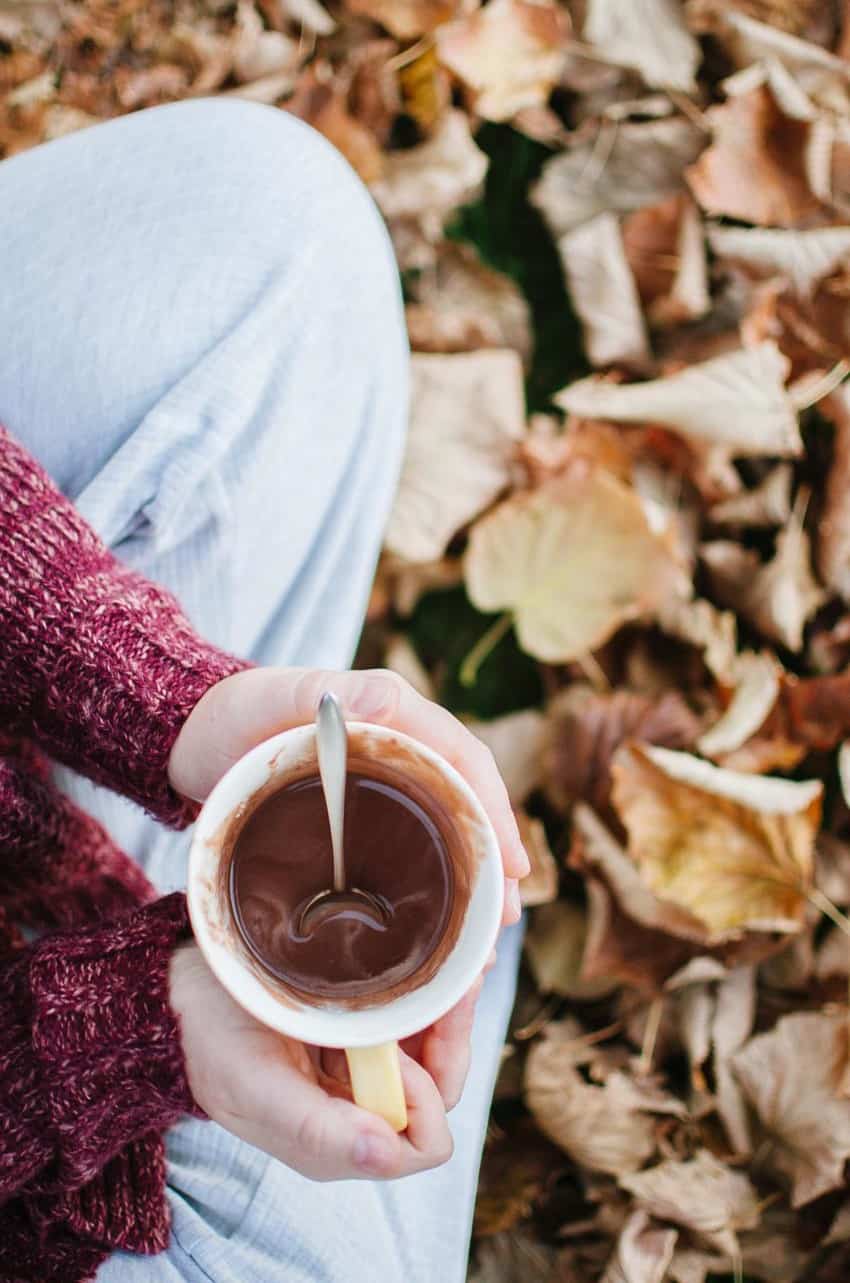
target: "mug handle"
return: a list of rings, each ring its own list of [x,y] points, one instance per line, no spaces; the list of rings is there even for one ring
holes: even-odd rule
[[[398,1042],[392,1041],[373,1046],[345,1049],[354,1101],[357,1105],[384,1118],[396,1132],[403,1132],[407,1126],[407,1110],[400,1068]]]

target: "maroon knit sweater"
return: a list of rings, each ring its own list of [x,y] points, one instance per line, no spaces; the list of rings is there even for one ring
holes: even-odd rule
[[[118,563],[31,457],[0,427],[0,1283],[83,1283],[115,1247],[150,1254],[166,1247],[169,1231],[162,1132],[183,1113],[201,1114],[189,1092],[177,1023],[168,1001],[168,963],[175,944],[190,932],[183,893],[158,898],[138,867],[113,845],[104,829],[52,787],[48,755],[132,798],[163,822],[177,826],[191,822],[195,809],[172,792],[166,775],[170,750],[188,713],[209,686],[245,665],[197,638],[172,596]],[[25,946],[20,926],[47,932]]]

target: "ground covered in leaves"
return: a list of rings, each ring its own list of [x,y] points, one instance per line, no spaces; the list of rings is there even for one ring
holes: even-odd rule
[[[238,94],[297,113],[331,138],[366,180],[390,225],[405,285],[415,373],[410,448],[369,615],[364,656],[386,662],[470,720],[500,762],[535,863],[524,890],[531,917],[523,975],[496,1095],[476,1214],[475,1283],[696,1283],[719,1278],[836,1283],[850,1276],[848,981],[850,886],[850,218],[850,6],[840,0],[414,0],[173,0],[0,0],[0,157],[147,104],[200,94]]]

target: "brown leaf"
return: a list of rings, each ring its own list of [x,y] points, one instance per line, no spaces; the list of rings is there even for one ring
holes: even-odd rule
[[[723,684],[734,685],[737,671],[737,627],[735,617],[730,611],[722,611],[706,600],[694,597],[690,598],[671,594],[662,604],[658,614],[658,622],[664,632],[699,649],[709,671]]]
[[[410,40],[431,31],[454,16],[458,7],[458,0],[345,0],[346,8],[354,14],[367,17],[379,23],[400,40]]]
[[[642,365],[649,360],[648,340],[635,282],[625,256],[619,224],[614,214],[599,215],[560,237],[557,243],[574,307],[583,324],[585,353],[593,366],[602,366],[620,363]]]
[[[802,648],[806,622],[825,601],[826,595],[811,572],[809,535],[803,530],[801,504],[785,529],[777,535],[775,555],[769,562],[761,563],[756,553],[730,541],[714,541],[702,545],[701,556],[709,574],[714,592],[726,604],[737,610],[763,634],[796,652]]]
[[[645,1171],[620,1177],[620,1185],[634,1195],[638,1205],[652,1215],[688,1229],[714,1249],[731,1257],[739,1255],[738,1231],[756,1226],[760,1213],[756,1193],[747,1177],[726,1167],[703,1148],[692,1160],[684,1162],[669,1160]]]
[[[806,1012],[783,1016],[772,1032],[752,1039],[733,1059],[734,1070],[752,1104],[771,1143],[770,1160],[774,1169],[790,1181],[792,1206],[797,1207],[842,1184],[844,1163],[850,1155],[850,1101],[839,1093],[847,1065],[847,1013]]]
[[[761,225],[786,227],[812,219],[820,211],[820,203],[812,192],[804,170],[804,157],[809,125],[804,121],[792,119],[781,111],[771,90],[760,84],[750,91],[734,95],[723,105],[710,109],[706,116],[714,134],[712,144],[687,172],[688,182],[699,204],[710,214],[732,217]]]
[[[348,110],[346,89],[342,85],[324,77],[330,74],[327,68],[313,63],[301,77],[295,93],[286,103],[286,109],[318,130],[342,153],[366,183],[375,183],[384,172],[384,157],[378,141],[368,128],[356,119]]]
[[[500,121],[508,119],[522,108],[544,104],[557,81],[563,64],[563,47],[569,35],[569,24],[565,11],[550,0],[490,0],[486,7],[438,28],[436,36],[439,59],[472,91],[475,111],[486,119]]]
[[[676,1231],[655,1226],[645,1212],[638,1211],[631,1215],[622,1230],[614,1254],[600,1283],[664,1283],[673,1254],[677,1238]]]
[[[467,726],[492,752],[513,806],[520,806],[541,781],[543,772],[543,753],[546,731],[546,720],[541,712],[534,709],[526,709],[487,721],[467,719]]]
[[[641,208],[684,190],[683,170],[696,159],[706,142],[706,135],[688,119],[674,117],[640,123],[604,122],[570,149],[554,157],[544,165],[541,178],[532,190],[531,200],[543,213],[556,239],[591,218],[606,212],[621,213]]]
[[[823,506],[818,528],[817,559],[819,572],[827,587],[841,595],[845,601],[850,601],[850,399],[850,388],[845,383],[821,404],[821,410],[834,425],[835,431],[832,461],[826,482]]]
[[[751,1152],[750,1128],[745,1102],[732,1067],[733,1058],[752,1033],[756,1007],[755,971],[752,966],[734,968],[717,986],[716,1003],[712,1028],[713,1057],[717,1110],[725,1128],[732,1149],[736,1154],[745,1155]]]
[[[566,900],[556,900],[536,908],[525,938],[525,950],[533,976],[539,990],[545,994],[551,993],[579,1000],[589,1000],[604,996],[612,991],[616,984],[610,977],[598,976],[591,979],[585,978],[581,970],[586,938],[586,919],[584,911],[578,906]]]
[[[411,419],[401,480],[386,534],[386,547],[411,562],[432,562],[441,557],[450,539],[462,526],[490,504],[509,483],[511,460],[523,431],[525,414],[522,365],[516,352],[497,349],[456,355],[413,355],[412,364]]]
[[[626,423],[657,423],[703,442],[726,447],[736,455],[798,456],[802,449],[795,411],[783,385],[789,364],[772,342],[765,342],[754,348],[744,348],[685,369],[668,377],[640,383],[615,384],[594,376],[574,383],[558,393],[554,400],[562,408],[577,415]]]
[[[652,1116],[637,1104],[624,1075],[613,1073],[602,1087],[586,1083],[574,1067],[570,1044],[550,1035],[537,1042],[531,1049],[526,1066],[526,1101],[541,1130],[582,1166],[617,1176],[638,1170],[655,1150],[655,1126]]]
[[[482,348],[514,348],[527,361],[532,346],[528,303],[512,279],[484,265],[469,246],[447,244],[440,249],[433,267],[423,272],[411,288],[413,300],[406,305],[407,324],[412,348],[417,351],[438,352],[470,351]]]
[[[241,0],[237,7],[236,37],[233,48],[233,65],[237,77],[242,83],[252,81],[286,70],[295,71],[300,61],[300,52],[298,43],[282,32],[264,29],[260,16],[252,3]]]
[[[711,506],[709,515],[712,523],[720,525],[726,524],[753,527],[767,527],[784,525],[791,515],[791,485],[793,477],[793,470],[790,464],[780,463],[770,470],[758,485]]]
[[[434,240],[440,236],[444,218],[461,204],[473,198],[484,178],[489,159],[474,143],[467,118],[461,111],[453,110],[447,113],[430,139],[412,148],[386,154],[382,178],[372,184],[373,195],[388,219],[422,219]]]
[[[736,665],[736,684],[730,702],[721,716],[698,740],[699,751],[706,757],[719,758],[739,748],[759,730],[775,705],[780,693],[781,666],[769,652],[745,652],[738,657]]]
[[[711,303],[708,285],[708,273],[702,222],[693,201],[684,195],[678,195],[630,214],[624,220],[622,232],[625,252],[650,322],[654,326],[667,327],[699,318],[709,310]]]
[[[621,743],[632,740],[677,748],[690,748],[699,733],[700,721],[677,692],[669,691],[656,700],[622,690],[600,695],[586,685],[573,685],[557,695],[548,708],[548,729],[542,757],[547,793],[558,806],[565,807],[578,800],[586,801],[602,814],[609,806],[611,785],[610,764]]]
[[[613,800],[629,834],[629,851],[648,886],[666,901],[686,909],[705,925],[713,942],[734,938],[743,930],[795,932],[803,921],[813,870],[813,843],[819,820],[822,786],[818,780],[801,783],[750,776],[716,768],[690,755],[665,749],[628,746],[621,749],[613,765]]]
[[[511,610],[521,646],[530,654],[550,662],[562,662],[593,651],[625,621],[648,613],[680,578],[680,572],[664,539],[654,536],[641,503],[633,491],[602,470],[582,463],[536,491],[513,496],[476,524],[471,532],[464,565],[467,589],[472,602],[483,611]]]
[[[695,74],[701,58],[699,45],[687,28],[680,6],[673,0],[588,0],[583,36],[605,60],[636,70],[648,85],[688,93],[696,91]]]
[[[525,811],[519,810],[516,815],[521,840],[530,860],[531,870],[520,882],[520,899],[524,907],[539,906],[553,901],[558,895],[558,867],[546,837],[544,825],[540,820],[529,817]]]
[[[717,258],[745,266],[757,277],[781,275],[787,279],[793,290],[803,296],[809,296],[822,279],[832,274],[850,255],[850,227],[828,227],[805,230],[791,230],[716,226],[708,230],[709,243]]]
[[[479,1236],[488,1236],[508,1230],[527,1217],[551,1173],[563,1165],[563,1156],[526,1117],[506,1133],[487,1145],[482,1162],[475,1204],[474,1233]]]

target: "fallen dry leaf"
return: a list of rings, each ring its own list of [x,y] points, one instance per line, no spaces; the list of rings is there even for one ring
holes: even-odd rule
[[[363,124],[352,115],[347,106],[347,93],[345,87],[323,77],[321,66],[313,65],[301,78],[296,92],[286,103],[287,110],[307,122],[324,135],[345,157],[366,183],[376,183],[384,172],[384,154],[375,135]]]
[[[655,423],[669,427],[685,436],[724,447],[736,455],[798,456],[802,448],[795,411],[784,386],[789,364],[774,343],[767,341],[753,348],[742,348],[661,379],[619,385],[594,376],[571,384],[556,395],[555,400],[561,408],[579,416],[629,423]]]
[[[699,212],[689,196],[681,194],[631,213],[624,219],[622,233],[626,257],[631,268],[649,321],[654,327],[668,327],[702,317],[711,307],[704,233]]]
[[[701,58],[699,45],[686,26],[681,7],[675,0],[587,0],[586,15],[583,31],[584,39],[595,47],[600,57],[606,60],[636,70],[649,86],[689,93],[696,91],[695,75]]]
[[[658,614],[658,623],[667,634],[700,649],[707,667],[717,680],[727,685],[735,685],[737,661],[737,628],[735,616],[729,611],[718,610],[711,602],[700,598],[672,595],[661,604]]]
[[[600,1283],[664,1283],[673,1255],[677,1238],[676,1231],[653,1224],[645,1212],[637,1211],[630,1216],[621,1233],[613,1256]]]
[[[391,638],[387,644],[384,655],[384,663],[385,667],[398,674],[426,699],[436,699],[436,693],[433,681],[419,659],[412,645],[404,634],[400,633]]]
[[[657,700],[622,690],[606,694],[596,692],[586,685],[574,684],[558,694],[547,709],[547,727],[541,755],[547,794],[557,806],[564,808],[576,801],[584,801],[603,814],[610,804],[611,762],[621,744],[631,740],[676,748],[691,748],[699,733],[700,721],[677,692],[668,691]]]
[[[778,533],[774,557],[763,564],[756,553],[730,541],[713,541],[702,545],[701,556],[709,574],[714,592],[724,604],[732,607],[751,622],[762,634],[797,653],[802,648],[806,623],[825,601],[827,595],[812,574],[809,537],[803,527],[802,504],[798,506],[786,528]]]
[[[593,366],[620,364],[645,365],[649,359],[648,339],[635,283],[625,255],[618,219],[607,212],[590,220],[559,238],[558,248],[570,290],[572,302],[583,324],[585,353]]]
[[[725,45],[738,67],[745,68],[755,63],[779,64],[792,75],[795,83],[820,106],[839,114],[846,113],[850,104],[850,71],[845,60],[807,39],[800,39],[797,34],[779,29],[769,21],[759,21],[756,16],[733,11],[727,14],[722,33]]]
[[[736,664],[736,684],[730,702],[721,716],[698,740],[699,751],[705,756],[714,758],[721,757],[739,748],[756,733],[765,721],[779,697],[781,666],[769,652],[745,652],[738,657]]]
[[[483,611],[510,610],[522,646],[531,654],[553,663],[586,655],[626,621],[648,613],[678,579],[680,573],[665,542],[652,533],[640,501],[632,491],[604,471],[581,464],[534,492],[512,496],[473,528],[465,560],[466,587],[473,603]]]
[[[587,1084],[575,1068],[569,1043],[552,1036],[551,1031],[531,1048],[526,1065],[525,1090],[526,1102],[542,1131],[577,1162],[588,1168],[617,1176],[637,1171],[655,1150],[655,1125],[652,1115],[639,1108],[632,1096],[623,1090],[622,1076],[612,1075],[603,1086]]]
[[[802,926],[813,870],[813,849],[823,789],[820,781],[795,782],[757,777],[717,768],[690,755],[659,748],[626,746],[620,750],[613,764],[613,801],[629,833],[629,852],[649,887],[660,897],[691,912],[708,930],[713,942],[736,937],[742,930],[794,932]]]
[[[808,297],[823,278],[830,275],[850,257],[850,227],[828,227],[805,230],[795,230],[717,226],[708,228],[707,236],[712,249],[719,259],[743,265],[759,277],[777,275],[785,277],[797,293]]]
[[[732,1067],[733,1058],[752,1033],[756,1011],[755,969],[751,966],[742,966],[734,969],[717,984],[716,1001],[712,1026],[713,1062],[717,1111],[725,1129],[732,1151],[740,1156],[751,1153],[750,1127],[745,1101]]]
[[[525,908],[551,903],[557,897],[559,880],[558,867],[546,837],[545,827],[539,819],[532,818],[521,809],[516,816],[521,840],[530,860],[531,872],[521,880],[519,888],[521,902]]]
[[[581,908],[569,901],[559,900],[538,906],[525,939],[526,953],[537,988],[544,994],[554,994],[579,1000],[589,1000],[605,996],[617,985],[610,977],[598,976],[588,979],[583,975],[582,966],[587,931],[586,916]]]
[[[734,1071],[757,1113],[769,1144],[771,1166],[791,1183],[791,1206],[798,1207],[843,1184],[844,1163],[850,1155],[850,1101],[840,1092],[848,1055],[847,1012],[802,1012],[783,1017],[772,1032],[754,1037],[733,1059]]]
[[[524,398],[521,360],[516,353],[507,349],[452,355],[413,355],[412,363],[411,419],[401,480],[384,542],[390,551],[412,562],[431,562],[440,558],[453,534],[497,497],[509,482],[511,462],[524,425]]]
[[[783,115],[770,88],[760,85],[747,92],[735,94],[722,106],[711,108],[706,116],[714,134],[712,144],[687,171],[688,182],[700,206],[709,214],[726,216],[762,225],[787,227],[817,217],[821,205],[812,191],[803,166],[809,123]]]
[[[430,139],[407,150],[388,153],[385,157],[382,177],[372,185],[373,195],[388,219],[418,219],[435,240],[440,236],[446,216],[464,201],[470,200],[479,188],[487,171],[488,158],[474,143],[466,115],[457,110],[448,111]]]
[[[458,0],[345,0],[345,5],[352,13],[370,18],[380,24],[400,40],[413,39],[431,31],[454,16],[458,8]]]
[[[406,306],[407,325],[412,348],[416,351],[437,352],[469,351],[492,347],[513,347],[527,362],[532,348],[529,309],[525,299],[512,279],[484,265],[470,247],[450,244],[441,249],[433,265],[424,270],[410,289],[412,300]]]
[[[492,752],[513,806],[520,806],[540,783],[543,775],[542,757],[546,734],[546,717],[536,709],[526,709],[487,721],[467,719],[467,726]]]
[[[639,1206],[651,1215],[684,1227],[703,1240],[713,1249],[730,1257],[739,1257],[738,1231],[751,1228],[758,1223],[760,1212],[756,1191],[744,1174],[730,1170],[705,1149],[701,1149],[692,1160],[681,1162],[669,1160],[645,1171],[619,1177],[620,1185],[634,1195]]]
[[[542,211],[553,234],[557,238],[593,217],[605,212],[622,213],[638,209],[684,190],[683,172],[697,157],[707,141],[707,135],[688,119],[675,117],[638,123],[601,122],[588,138],[546,162],[540,179],[532,191],[532,201]]]
[[[823,507],[818,525],[817,556],[818,571],[825,585],[850,602],[850,387],[845,383],[821,404],[820,410],[834,424],[835,432],[831,466],[826,479]]]
[[[711,523],[718,525],[739,525],[751,527],[768,527],[784,525],[791,515],[791,489],[793,470],[790,464],[780,463],[770,470],[758,485],[712,505],[709,511]]]
[[[439,59],[472,91],[475,111],[485,118],[497,121],[507,120],[523,108],[544,104],[558,79],[564,60],[564,46],[569,34],[569,24],[565,11],[550,0],[491,0],[485,7],[437,29],[436,38]]]

